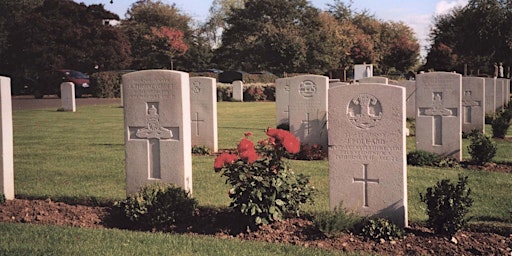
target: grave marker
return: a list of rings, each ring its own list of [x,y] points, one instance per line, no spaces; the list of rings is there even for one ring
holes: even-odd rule
[[[500,111],[504,109],[504,85],[502,79],[496,79],[496,91],[495,97],[496,111]]]
[[[485,130],[485,115],[484,111],[485,99],[485,78],[469,77],[462,77],[462,128],[463,132],[469,133],[473,130],[477,130],[483,133]]]
[[[416,81],[406,80],[404,81],[399,81],[398,86],[404,87],[406,90],[406,117],[411,119],[415,119],[416,117],[416,100],[415,96],[416,92]]]
[[[6,200],[12,200],[15,198],[14,189],[14,175],[13,152],[13,133],[12,112],[11,89],[11,82],[10,78],[0,76],[0,148],[1,152],[0,167],[0,192],[4,194]]]
[[[218,136],[217,113],[216,88],[216,81],[214,78],[200,77],[192,77],[190,80],[191,114],[192,142],[192,146],[208,146],[212,152],[218,152]]]
[[[303,75],[291,78],[290,83],[290,96],[289,100],[290,108],[290,132],[296,136],[301,143],[312,145],[317,144],[323,146],[327,146],[327,103],[328,77],[313,75]]]
[[[359,83],[374,83],[389,84],[389,79],[385,77],[375,76],[371,77],[365,77],[358,80]]]
[[[125,128],[126,168],[127,195],[131,195],[137,192],[143,186],[149,183],[172,183],[192,193],[192,168],[191,145],[190,91],[188,73],[164,70],[145,70],[122,75]]]
[[[233,98],[236,102],[237,101],[243,102],[243,82],[238,80],[236,81],[234,81],[232,85],[233,87]]]
[[[275,80],[276,100],[276,126],[283,124],[289,124],[289,104],[290,86],[291,78],[280,78]]]
[[[463,160],[461,151],[462,145],[462,129],[461,98],[462,78],[460,74],[444,72],[431,72],[417,75],[416,104],[417,113],[416,120],[416,149],[432,152],[444,157],[452,157],[459,161]]]
[[[495,114],[496,108],[496,100],[495,96],[496,92],[496,78],[484,78],[485,82],[485,105],[484,109],[486,114],[491,114],[491,115]]]
[[[357,84],[333,88],[329,90],[329,185],[330,210],[334,210],[341,202],[343,207],[364,216],[379,217],[390,219],[396,224],[402,226],[408,226],[407,207],[407,196],[405,140],[405,88],[397,86],[371,83],[372,84]]]
[[[75,87],[74,83],[70,82],[63,82],[65,83],[61,83],[60,87],[61,95],[61,105],[63,110],[66,111],[72,112],[76,112],[75,88]]]

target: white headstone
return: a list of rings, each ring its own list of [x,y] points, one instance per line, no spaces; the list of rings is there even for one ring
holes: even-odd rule
[[[506,97],[506,102],[507,106],[509,104],[511,99],[510,98],[511,94],[510,96],[511,90],[510,83],[510,79],[506,79],[505,81]]]
[[[11,82],[10,78],[0,76],[0,137],[0,144],[1,156],[0,165],[0,192],[3,193],[7,200],[12,200],[15,198],[14,189],[14,176],[13,153],[13,133],[12,112],[11,89]]]
[[[326,147],[327,145],[327,105],[328,77],[315,75],[302,75],[291,78],[290,89],[290,132],[296,136],[301,143],[312,145],[317,144]]]
[[[411,119],[415,119],[416,117],[416,97],[415,99],[416,91],[416,83],[415,81],[407,80],[403,80],[398,83],[398,86],[404,87],[406,90],[406,117]]]
[[[280,78],[275,80],[276,108],[276,126],[283,124],[289,124],[289,104],[290,86],[291,78]]]
[[[485,82],[485,113],[488,114],[494,114],[496,109],[496,105],[495,100],[496,100],[495,96],[496,92],[496,78],[484,78]]]
[[[361,79],[362,78],[368,77],[372,77],[373,75],[373,65],[371,64],[357,64],[359,65],[354,65],[354,80],[357,81]]]
[[[496,109],[497,111],[501,111],[504,107],[504,87],[503,80],[501,79],[496,79],[496,89],[495,99]]]
[[[461,151],[462,145],[462,126],[461,103],[462,75],[458,74],[446,72],[432,72],[417,75],[416,102],[417,115],[416,118],[416,149],[435,153],[443,157],[452,157],[459,161],[463,160]]]
[[[510,84],[510,79],[506,79],[505,82],[506,98],[506,102],[507,106],[509,104],[511,99],[510,98],[511,89]]]
[[[371,77],[368,77],[362,78],[357,81],[360,83],[374,83],[389,84],[389,79],[385,77],[375,76]]]
[[[192,167],[191,144],[190,91],[188,74],[183,72],[164,70],[146,70],[126,74],[122,76],[124,104],[125,134],[127,195],[136,193],[143,186],[149,183],[172,183],[192,193]]]
[[[332,88],[340,86],[344,86],[349,85],[349,83],[343,82],[332,82],[334,83],[329,83],[329,89]]]
[[[483,133],[485,130],[485,112],[484,108],[485,104],[485,78],[469,77],[462,77],[462,128],[463,132],[469,133],[473,130],[477,130]]]
[[[363,215],[375,217],[383,217],[391,220],[396,224],[402,226],[408,226],[407,203],[406,148],[405,131],[406,127],[405,106],[405,91],[403,87],[381,84],[360,84],[334,88],[329,90],[329,193],[331,210],[340,205],[347,209]]]
[[[233,87],[233,100],[243,102],[243,82],[238,80],[236,81],[234,81],[232,85]]]
[[[498,78],[497,80],[497,84],[501,84],[501,88],[502,96],[501,100],[502,108],[503,110],[507,105],[508,102],[507,97],[508,99],[510,98],[509,93],[510,88],[509,87],[509,83],[508,85],[509,80],[504,78]]]
[[[202,77],[192,77],[190,80],[190,92],[191,102],[190,106],[191,110],[192,146],[207,146],[214,152],[218,152],[218,136],[217,113],[216,88],[216,81],[214,78]]]
[[[74,83],[70,82],[63,82],[65,83],[61,83],[60,87],[61,95],[61,101],[63,111],[76,112],[75,88],[75,87]]]

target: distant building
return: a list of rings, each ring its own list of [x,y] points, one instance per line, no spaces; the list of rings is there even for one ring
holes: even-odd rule
[[[103,19],[102,22],[103,25],[117,26],[118,25],[121,23],[119,20],[111,19]]]

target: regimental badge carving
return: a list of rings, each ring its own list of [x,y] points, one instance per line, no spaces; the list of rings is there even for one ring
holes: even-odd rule
[[[300,85],[299,90],[300,95],[301,95],[306,98],[310,98],[314,96],[315,95],[317,91],[317,87],[315,83],[309,80],[305,80],[307,81],[303,81]]]
[[[147,127],[143,128],[137,130],[136,135],[138,138],[151,139],[172,139],[173,135],[172,131],[161,126],[159,122],[159,116],[157,108],[153,105],[148,109],[148,113],[146,117],[147,121]]]
[[[351,123],[355,126],[362,129],[368,129],[376,126],[382,117],[382,107],[380,102],[375,96],[368,94],[361,94],[351,100],[348,106],[347,115]]]
[[[193,83],[192,87],[192,91],[194,94],[198,94],[201,90],[200,86],[200,82],[196,81],[194,82]]]

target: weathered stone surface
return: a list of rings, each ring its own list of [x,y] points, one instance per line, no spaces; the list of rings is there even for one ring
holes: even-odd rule
[[[12,113],[11,90],[11,82],[10,78],[0,76],[0,192],[3,193],[7,200],[12,200],[15,198],[14,189],[14,175],[13,152],[13,132]]]
[[[406,120],[405,113],[405,91],[403,87],[381,84],[356,84],[329,89],[329,192],[331,210],[340,205],[347,209],[358,213],[367,216],[388,218],[398,225],[403,226],[408,226],[407,207],[407,185],[405,143]]]
[[[216,85],[216,81],[214,78],[202,77],[192,77],[190,80],[190,104],[191,112],[192,146],[207,146],[214,152],[218,152],[218,133],[217,116]]]
[[[446,72],[431,72],[417,75],[416,80],[417,84],[416,93],[416,107],[417,111],[416,120],[416,149],[432,152],[444,157],[452,157],[459,161],[462,161],[462,126],[461,103],[462,75],[458,74]]]
[[[142,186],[148,183],[172,183],[183,188],[188,191],[192,192],[192,176],[190,95],[189,78],[187,73],[165,70],[146,70],[126,74],[122,77],[124,105],[127,189],[127,195],[135,194]]]

